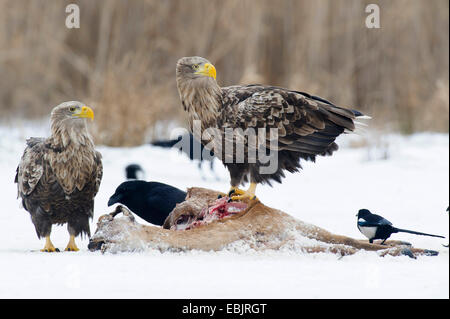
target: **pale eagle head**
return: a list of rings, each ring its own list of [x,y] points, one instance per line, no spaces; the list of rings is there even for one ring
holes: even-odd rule
[[[82,142],[84,145],[83,138],[91,139],[87,129],[86,120],[94,120],[94,113],[92,109],[81,102],[75,101],[68,101],[60,104],[53,109],[51,113],[51,124],[52,136],[56,142],[62,142],[64,146],[68,145],[70,139],[71,141],[76,143]]]
[[[92,109],[81,102],[75,101],[67,101],[69,102],[64,102],[60,104],[53,109],[51,113],[51,120],[52,124],[56,122],[63,123],[67,125],[75,125],[81,123],[85,123],[86,119],[94,120],[94,113]]]
[[[191,128],[193,120],[197,119],[201,119],[205,128],[213,126],[213,123],[218,116],[221,104],[222,92],[216,81],[216,68],[206,59],[201,57],[195,56],[193,57],[184,57],[178,60],[176,68],[176,78],[179,94],[184,108],[190,115],[189,121]]]
[[[206,59],[198,56],[192,57],[184,57],[178,60],[176,70],[177,79],[186,80],[193,80],[209,78],[216,80],[216,70],[213,64]]]

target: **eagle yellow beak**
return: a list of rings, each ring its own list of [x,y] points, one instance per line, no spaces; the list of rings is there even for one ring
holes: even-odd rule
[[[216,79],[216,71],[215,66],[209,63],[205,63],[204,65],[200,66],[197,72],[194,73],[197,74],[198,74],[211,77],[215,79]]]
[[[87,106],[83,106],[81,109],[80,113],[73,115],[82,118],[88,118],[92,120],[94,120],[94,114],[93,110],[89,107]]]

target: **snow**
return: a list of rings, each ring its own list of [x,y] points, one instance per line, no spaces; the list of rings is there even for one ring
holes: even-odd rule
[[[153,250],[135,253],[103,254],[87,250],[88,239],[76,238],[80,252],[40,253],[45,241],[38,240],[28,214],[20,205],[14,180],[15,170],[23,151],[28,136],[48,136],[48,123],[24,123],[20,125],[0,124],[0,182],[2,210],[0,217],[0,298],[449,298],[449,250],[441,245],[448,244],[449,215],[445,210],[449,204],[449,135],[424,133],[407,136],[392,134],[378,135],[370,130],[367,136],[347,135],[339,138],[340,150],[331,157],[318,158],[317,163],[303,163],[304,171],[296,174],[288,174],[281,185],[258,186],[257,195],[266,205],[280,209],[303,221],[322,227],[332,232],[364,240],[357,228],[355,215],[360,208],[366,208],[385,217],[398,227],[442,235],[447,239],[401,234],[394,234],[391,239],[410,241],[415,247],[437,250],[441,254],[436,257],[379,257],[376,253],[363,251],[351,256],[341,258],[332,254],[307,254],[292,250],[257,252],[236,243],[237,247],[221,252],[161,252]],[[209,171],[208,162],[200,173],[197,164],[175,150],[169,150],[145,145],[140,147],[124,148],[97,147],[103,156],[104,176],[95,204],[95,212],[91,227],[91,234],[95,231],[98,217],[113,210],[107,203],[109,197],[124,179],[124,167],[130,163],[138,163],[144,168],[147,179],[167,183],[182,189],[193,186],[222,190],[229,189],[228,173],[219,161],[215,163],[217,177]],[[62,251],[68,242],[66,226],[53,226],[52,240]],[[369,145],[357,148],[349,147],[367,140]],[[147,223],[136,216],[138,223]]]

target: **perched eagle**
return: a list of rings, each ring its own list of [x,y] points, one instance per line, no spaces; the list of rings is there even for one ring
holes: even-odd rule
[[[354,118],[365,116],[360,112],[339,107],[324,99],[306,93],[273,86],[255,85],[220,87],[216,81],[216,69],[209,61],[201,57],[184,57],[177,62],[176,71],[177,86],[184,110],[188,113],[190,129],[194,132],[198,126],[200,132],[193,134],[209,149],[214,148],[215,155],[221,159],[230,172],[231,182],[230,194],[233,200],[248,198],[255,199],[256,184],[260,183],[281,182],[285,170],[295,173],[301,167],[300,159],[315,161],[316,155],[330,155],[339,148],[334,141],[341,133],[355,130]],[[264,156],[269,154],[275,159],[276,167],[269,170]],[[264,139],[250,137],[250,129],[263,131]],[[250,180],[250,188],[246,191],[240,190],[237,186]],[[237,150],[244,148],[244,157],[237,158]],[[231,143],[234,147],[226,149],[227,143]],[[230,129],[235,131],[231,137],[228,133]],[[250,150],[252,155],[257,151],[257,155],[250,156]]]
[[[87,129],[86,119],[93,120],[94,116],[92,109],[77,101],[63,102],[51,111],[51,136],[47,138],[31,138],[27,140],[27,145],[16,172],[15,182],[18,186],[18,194],[22,199],[22,205],[29,212],[39,238],[46,237],[46,242],[44,247],[41,251],[51,252],[58,251],[53,245],[50,239],[52,224],[67,224],[70,239],[65,251],[78,251],[74,238],[81,233],[90,236],[89,218],[93,218],[94,198],[99,188],[102,177],[102,170],[101,154],[95,150],[92,138]]]

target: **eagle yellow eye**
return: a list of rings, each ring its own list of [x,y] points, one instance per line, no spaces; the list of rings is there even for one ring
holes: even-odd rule
[[[71,107],[69,108],[70,112],[73,112],[77,109],[75,107]]]
[[[199,69],[199,65],[197,64],[195,64],[191,67],[195,70],[198,70]]]

